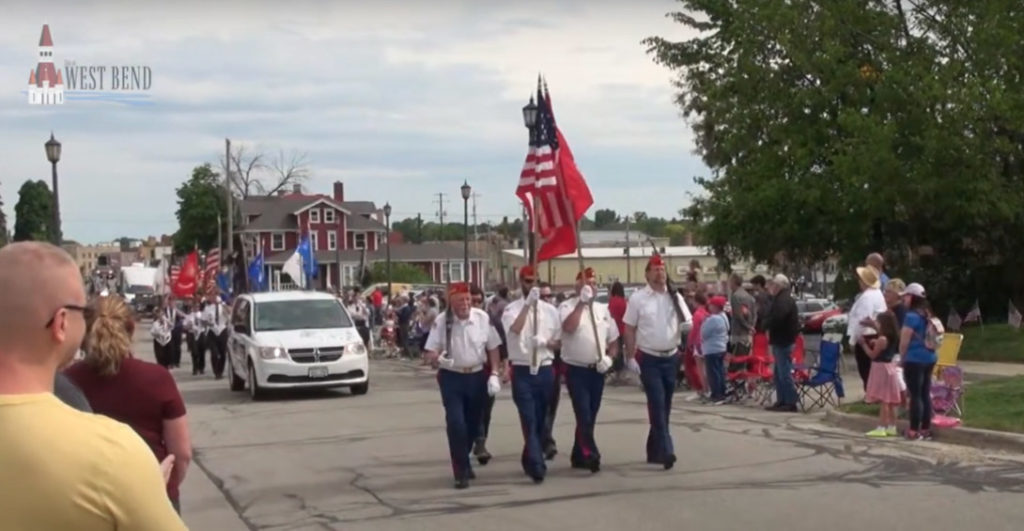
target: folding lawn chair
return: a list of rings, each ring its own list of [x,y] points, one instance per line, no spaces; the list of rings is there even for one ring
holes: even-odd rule
[[[827,341],[822,341],[820,345],[820,352],[817,365],[811,368],[795,369],[795,373],[801,376],[795,380],[800,402],[801,410],[805,412],[814,407],[823,408],[830,405],[838,408],[845,394],[840,370],[841,344]]]
[[[941,370],[939,378],[931,386],[931,398],[934,412],[941,415],[963,417],[964,405],[964,377],[962,369],[956,366],[947,366]]]
[[[951,333],[944,333],[942,336],[942,341],[937,352],[938,358],[934,371],[934,375],[937,379],[944,368],[951,367],[956,367],[958,364],[958,357],[964,338],[963,334]]]

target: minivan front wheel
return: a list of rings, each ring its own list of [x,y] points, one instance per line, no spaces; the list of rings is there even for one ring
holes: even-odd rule
[[[248,367],[248,388],[251,400],[260,400],[264,396],[264,391],[259,388],[256,372],[254,366],[250,360]]]

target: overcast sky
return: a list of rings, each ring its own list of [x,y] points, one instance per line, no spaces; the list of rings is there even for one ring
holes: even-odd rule
[[[173,232],[176,228],[174,190],[198,163],[217,162],[226,138],[268,151],[281,149],[307,151],[312,172],[308,191],[330,193],[332,181],[344,181],[348,198],[392,203],[396,220],[417,215],[436,220],[436,192],[450,193],[449,216],[461,216],[459,188],[465,178],[479,194],[477,210],[482,222],[520,213],[513,193],[525,154],[526,134],[520,113],[541,71],[547,78],[558,121],[595,196],[596,207],[671,217],[687,203],[694,177],[708,172],[693,150],[692,134],[672,102],[671,72],[651,62],[639,40],[649,35],[686,38],[685,30],[663,16],[677,6],[670,0],[600,1],[387,1],[191,2],[80,2],[7,0],[0,27],[0,137],[0,191],[12,230],[17,190],[26,179],[50,179],[43,146],[52,129],[65,148],[59,168],[64,236],[86,242]],[[149,105],[77,100],[49,107],[27,105],[25,93],[43,22],[50,24],[58,69],[68,60],[81,65],[146,65],[154,72]]]

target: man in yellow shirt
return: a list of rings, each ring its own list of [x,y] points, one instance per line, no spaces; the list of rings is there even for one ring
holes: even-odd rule
[[[101,416],[80,412],[62,403],[52,394],[56,371],[70,360],[81,343],[85,330],[86,295],[76,263],[62,250],[46,243],[22,242],[0,248],[0,433],[0,528],[6,530],[157,531],[186,529],[168,500],[159,464],[141,438],[128,426]]]

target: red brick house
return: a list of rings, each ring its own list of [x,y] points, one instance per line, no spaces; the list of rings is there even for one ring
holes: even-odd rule
[[[272,287],[281,286],[281,267],[294,252],[303,233],[308,229],[320,268],[317,288],[337,287],[339,278],[343,287],[357,285],[361,265],[385,261],[387,234],[383,212],[372,201],[346,201],[343,182],[334,182],[333,195],[303,194],[297,185],[290,194],[283,191],[273,196],[246,197],[240,204],[242,223],[236,232],[245,242],[251,256],[255,248],[263,251]],[[446,283],[449,268],[453,281],[465,280],[463,270],[463,249],[461,243],[449,242],[416,245],[400,243],[400,238],[392,238],[391,257],[393,263],[403,262],[413,264],[429,274],[435,283]],[[470,252],[470,281],[477,282],[484,278],[486,259]]]

